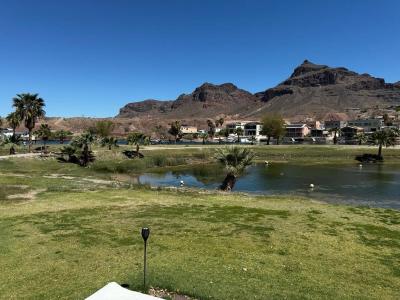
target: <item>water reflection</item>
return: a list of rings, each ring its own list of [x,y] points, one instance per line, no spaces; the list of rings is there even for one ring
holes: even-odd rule
[[[235,191],[239,191],[270,195],[275,194],[288,194],[306,196],[330,202],[336,202],[396,208],[400,209],[400,166],[368,164],[361,167],[357,164],[353,165],[309,165],[275,164],[265,165],[254,165],[236,182]],[[203,165],[177,171],[158,174],[144,174],[139,177],[139,182],[150,184],[154,186],[179,186],[180,180],[184,181],[186,186],[210,189],[216,189],[224,178],[224,173],[219,166],[211,165]],[[310,190],[310,184],[314,184],[314,188]]]

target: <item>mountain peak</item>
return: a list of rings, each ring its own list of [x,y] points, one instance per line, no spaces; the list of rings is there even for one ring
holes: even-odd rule
[[[306,59],[303,62],[300,66],[296,67],[290,78],[298,77],[311,72],[314,72],[326,69],[328,68],[328,66],[315,64]]]

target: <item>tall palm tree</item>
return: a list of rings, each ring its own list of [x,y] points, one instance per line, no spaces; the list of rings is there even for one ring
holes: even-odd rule
[[[14,137],[16,133],[16,129],[20,126],[22,120],[21,119],[20,115],[16,112],[13,112],[8,115],[7,115],[6,119],[10,127],[11,127],[13,131],[13,135]]]
[[[24,121],[24,126],[28,129],[29,135],[29,152],[31,152],[32,144],[32,132],[38,119],[44,117],[45,113],[44,109],[45,105],[44,100],[37,95],[39,94],[33,94],[26,93],[22,94],[17,94],[17,97],[13,98],[13,105],[16,109],[16,113],[19,115],[20,119]]]
[[[237,177],[243,173],[247,166],[251,165],[255,155],[250,149],[233,146],[234,147],[218,148],[216,152],[215,158],[226,168],[227,174],[223,182],[220,187],[220,189],[225,191],[229,191],[233,189],[237,179]]]
[[[216,132],[216,126],[213,121],[209,119],[208,121],[207,119],[208,133],[211,138],[213,138]]]
[[[394,146],[396,143],[396,139],[398,136],[397,132],[393,130],[389,129],[390,130],[380,130],[373,133],[371,137],[372,141],[375,145],[378,145],[378,157],[383,160],[382,151],[382,147],[385,146],[385,147]]]
[[[334,133],[333,142],[336,145],[338,141],[338,134],[339,136],[341,131],[340,128],[335,128],[337,127],[330,129],[329,131]]]

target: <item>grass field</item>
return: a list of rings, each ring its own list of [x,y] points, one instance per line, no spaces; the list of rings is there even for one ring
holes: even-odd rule
[[[151,189],[115,180],[115,173],[137,172],[149,168],[154,169],[192,163],[208,162],[212,149],[183,149],[144,150],[148,157],[141,162],[128,162],[115,151],[98,151],[98,161],[90,168],[80,168],[74,165],[57,163],[54,159],[16,159],[0,161],[0,299],[83,299],[109,282],[128,283],[133,290],[141,290],[143,246],[139,229],[145,225],[151,228],[148,257],[149,285],[174,291],[201,299],[322,299],[400,299],[400,212],[393,210],[325,204],[307,199],[294,197],[258,197],[235,193],[227,194],[200,191]],[[295,161],[321,163],[325,160],[332,162],[353,163],[351,156],[360,149],[351,149],[351,154],[341,149],[301,149],[289,151],[286,146],[272,149],[256,149],[260,160]],[[389,162],[399,162],[399,149],[385,149]]]

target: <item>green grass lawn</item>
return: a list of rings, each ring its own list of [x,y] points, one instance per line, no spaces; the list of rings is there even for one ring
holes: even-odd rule
[[[133,290],[141,290],[143,246],[139,230],[144,225],[151,228],[148,257],[149,285],[164,288],[201,299],[269,299],[273,298],[352,299],[400,299],[400,212],[393,210],[331,205],[297,197],[257,197],[242,194],[176,190],[155,190],[113,180],[115,173],[135,172],[148,168],[166,167],[209,160],[212,149],[192,149],[181,150],[144,150],[147,158],[141,162],[124,160],[117,151],[99,151],[97,163],[86,169],[70,164],[59,163],[52,159],[17,159],[0,161],[0,299],[83,299],[109,282],[129,283]],[[291,152],[292,156],[307,152],[312,162],[320,162],[321,157],[330,157],[332,161],[346,162],[339,149],[305,151],[300,149]],[[256,149],[260,157],[272,157],[277,160],[289,151],[285,147],[271,149]],[[391,161],[396,162],[398,150],[390,149]],[[159,166],[154,162],[165,161]],[[120,169],[114,166],[127,165]]]

